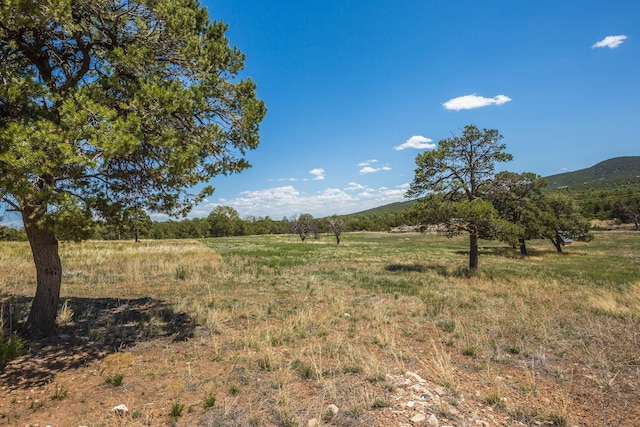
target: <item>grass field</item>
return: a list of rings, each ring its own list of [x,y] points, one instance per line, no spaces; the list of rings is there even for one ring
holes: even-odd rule
[[[549,241],[531,241],[529,258],[497,242],[481,242],[478,273],[468,274],[467,239],[417,234],[349,233],[338,247],[330,236],[302,243],[293,236],[263,236],[184,241],[106,242],[65,243],[60,246],[64,269],[59,338],[27,344],[27,354],[8,363],[1,376],[0,424],[11,425],[309,425],[419,425],[417,414],[434,415],[441,425],[545,425],[571,426],[632,425],[640,418],[640,234],[631,232],[599,232],[591,243],[575,243],[559,255]],[[27,243],[2,243],[0,250],[0,294],[5,332],[21,321],[34,290],[34,271]],[[411,371],[423,379],[423,393],[413,393],[399,379]],[[119,416],[110,409],[123,402],[130,411]]]

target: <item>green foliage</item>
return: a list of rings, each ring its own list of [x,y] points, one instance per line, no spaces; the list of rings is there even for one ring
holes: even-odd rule
[[[209,393],[206,397],[204,403],[204,407],[205,409],[209,409],[215,406],[216,401],[216,397],[215,396],[213,393]]]
[[[207,219],[210,225],[210,231],[209,235],[213,237],[223,237],[242,235],[243,224],[236,210],[227,206],[217,206],[209,215]]]
[[[545,209],[546,205],[544,198],[543,190],[546,186],[546,180],[530,172],[523,173],[501,172],[495,178],[487,195],[487,199],[491,202],[498,212],[501,218],[520,228],[519,233],[503,236],[502,240],[514,245],[519,241],[522,254],[527,254],[525,244],[526,240],[544,237],[545,230],[553,220],[552,215]]]
[[[79,0],[74,2],[16,0],[4,1],[0,11],[0,197],[0,202],[21,213],[34,253],[38,271],[60,271],[56,239],[84,239],[92,236],[96,220],[127,227],[135,234],[149,222],[141,213],[145,210],[183,216],[197,202],[214,192],[208,184],[194,194],[192,189],[216,176],[240,172],[249,166],[243,155],[259,144],[259,125],[266,112],[263,102],[257,99],[253,80],[239,78],[246,57],[228,42],[225,23],[209,20],[207,10],[192,0],[153,0],[123,3],[106,0]],[[60,274],[39,276],[36,296],[26,329],[38,334],[51,332],[60,288]]]
[[[393,405],[390,401],[383,399],[377,398],[372,402],[371,407],[373,409],[378,409],[390,407]]]
[[[19,336],[15,334],[5,337],[4,333],[0,329],[0,367],[4,367],[6,363],[22,354],[24,347],[24,342]]]
[[[120,374],[115,374],[108,376],[105,378],[105,382],[114,386],[117,387],[121,385],[124,378],[124,375]]]
[[[414,179],[406,196],[416,198],[429,193],[438,193],[443,195],[446,200],[455,200],[460,199],[461,195],[469,201],[482,196],[487,190],[493,178],[496,163],[512,160],[512,156],[503,151],[507,147],[499,142],[503,137],[495,130],[485,129],[481,131],[474,125],[466,125],[461,136],[455,136],[439,141],[437,149],[419,154],[416,158],[416,166]]]
[[[175,402],[172,406],[170,414],[171,417],[176,418],[180,417],[181,416],[184,409],[185,405],[179,402]]]
[[[187,278],[187,272],[185,267],[183,266],[178,266],[177,268],[176,266],[175,277],[178,280],[186,280]]]
[[[553,194],[547,197],[547,210],[552,216],[551,222],[546,229],[543,237],[550,239],[554,244],[559,253],[561,251],[562,243],[561,239],[567,237],[574,240],[589,241],[593,239],[593,235],[589,232],[590,228],[590,221],[583,216],[579,207],[575,201],[570,196],[559,194]]]
[[[118,4],[106,0],[73,2],[64,7],[51,0],[35,3],[26,0],[14,2],[0,11],[0,55],[3,81],[12,83],[0,85],[0,187],[3,201],[20,210],[30,206],[49,206],[38,219],[41,226],[55,228],[57,235],[74,234],[90,225],[95,211],[108,218],[133,207],[144,207],[173,214],[186,212],[192,203],[211,193],[211,187],[205,187],[199,195],[190,195],[184,190],[215,175],[238,172],[248,166],[244,159],[234,157],[233,153],[257,147],[258,126],[265,113],[264,104],[255,98],[255,83],[237,78],[244,65],[244,55],[225,38],[226,25],[221,22],[210,22],[205,9],[199,8],[197,2],[162,0],[134,5],[125,16]],[[23,33],[38,33],[38,38],[23,38]]]
[[[469,268],[473,269],[477,268],[477,241],[479,237],[494,238],[500,235],[504,238],[518,232],[510,223],[501,219],[492,204],[485,199],[494,178],[495,163],[508,161],[512,159],[511,155],[504,152],[506,146],[500,143],[502,137],[497,130],[480,130],[471,124],[464,128],[461,136],[455,136],[439,141],[437,149],[419,154],[416,158],[415,176],[407,193],[407,197],[414,198],[423,197],[412,209],[411,215],[424,227],[428,225],[435,225],[451,236],[464,232],[468,233],[470,237]]]
[[[19,230],[1,225],[0,226],[0,241],[24,241],[28,239],[24,230]]]

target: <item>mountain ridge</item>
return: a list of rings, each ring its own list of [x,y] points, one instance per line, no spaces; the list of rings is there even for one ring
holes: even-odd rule
[[[552,175],[545,177],[549,188],[554,188],[566,186],[587,184],[595,182],[612,181],[623,179],[636,178],[640,176],[640,156],[624,156],[608,159],[600,162],[590,167],[574,171]]]
[[[590,167],[574,171],[551,175],[544,177],[547,182],[547,188],[552,189],[563,188],[573,186],[583,186],[590,183],[602,184],[606,182],[610,182],[615,185],[619,181],[640,178],[640,156],[621,156],[608,159],[600,162]],[[343,216],[347,217],[356,216],[367,216],[405,210],[415,204],[415,199],[402,202],[396,202],[370,209],[349,214]]]

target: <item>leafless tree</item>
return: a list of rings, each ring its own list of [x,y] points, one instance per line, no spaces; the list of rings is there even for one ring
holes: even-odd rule
[[[289,226],[290,232],[296,234],[300,237],[301,241],[305,241],[306,237],[312,234],[317,234],[318,228],[315,220],[312,215],[308,214],[302,214],[296,218],[296,216],[292,217],[289,221]]]
[[[343,219],[333,215],[325,220],[327,229],[327,231],[331,233],[335,236],[336,240],[336,244],[340,244],[340,237],[342,233],[346,227],[345,223]]]

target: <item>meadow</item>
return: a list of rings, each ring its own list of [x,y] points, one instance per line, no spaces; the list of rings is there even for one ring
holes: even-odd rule
[[[169,241],[61,243],[64,270],[59,337],[25,344],[24,355],[8,362],[0,373],[0,425],[104,426],[155,425],[215,426],[426,425],[435,420],[441,425],[541,425],[574,426],[633,425],[640,417],[640,235],[636,232],[596,232],[593,242],[572,244],[559,254],[549,241],[532,241],[528,258],[498,242],[481,241],[478,272],[466,270],[468,239],[425,234],[346,233],[339,246],[331,236],[301,242],[296,236],[281,235]],[[23,321],[34,288],[35,274],[27,242],[0,244],[0,295],[5,333]],[[126,413],[111,410],[119,403],[128,406]]]

